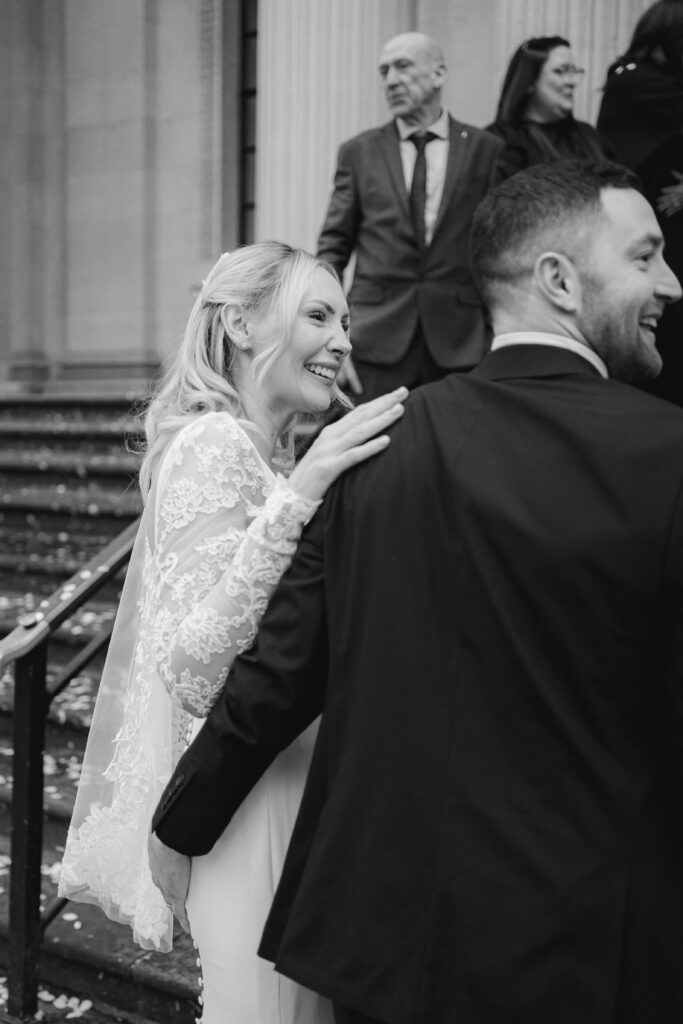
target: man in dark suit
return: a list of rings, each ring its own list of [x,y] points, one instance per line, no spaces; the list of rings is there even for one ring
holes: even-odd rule
[[[354,353],[345,370],[349,389],[365,401],[402,384],[410,387],[436,380],[451,370],[469,370],[480,361],[490,342],[481,299],[468,268],[468,236],[474,208],[492,183],[501,143],[487,133],[453,119],[441,106],[441,90],[447,74],[443,54],[434,41],[419,33],[407,33],[390,40],[382,50],[379,69],[393,120],[382,127],[361,133],[340,147],[332,197],[318,244],[318,254],[332,263],[341,275],[354,252],[357,259],[349,299],[352,312],[351,331]]]
[[[281,972],[333,999],[339,1024],[681,1024],[683,1002],[683,411],[630,385],[660,371],[654,331],[666,303],[680,299],[681,287],[663,259],[661,231],[631,172],[611,164],[564,163],[534,166],[502,184],[484,200],[473,222],[473,264],[497,330],[492,351],[475,370],[420,389],[410,397],[387,453],[340,477],[306,531],[292,565],[275,592],[252,650],[236,660],[219,703],[181,761],[156,812],[151,849],[162,886],[181,911],[187,862],[159,842],[191,856],[209,850],[264,767],[322,710],[322,721],[300,812],[260,950]]]

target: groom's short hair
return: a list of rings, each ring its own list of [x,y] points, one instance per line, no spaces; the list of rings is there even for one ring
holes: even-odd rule
[[[602,215],[601,193],[607,188],[642,190],[640,181],[635,173],[621,165],[607,161],[566,160],[548,164],[535,165],[512,176],[488,193],[475,210],[470,237],[470,260],[472,272],[485,301],[494,304],[501,297],[501,286],[515,286],[531,273],[537,256],[545,250],[560,252],[579,262],[585,253],[592,229]]]

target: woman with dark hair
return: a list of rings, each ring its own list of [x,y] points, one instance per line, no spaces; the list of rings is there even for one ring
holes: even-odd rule
[[[498,172],[501,180],[530,165],[570,158],[600,158],[606,155],[603,142],[592,126],[573,117],[574,91],[584,70],[575,65],[569,42],[561,36],[534,37],[523,43],[512,56],[502,86],[495,122],[486,129],[501,138],[506,143],[499,159]]]
[[[645,11],[638,21],[628,48],[609,68],[598,120],[598,128],[614,145],[616,159],[638,173],[646,196],[656,210],[665,240],[667,261],[678,277],[683,278],[683,123],[683,0],[658,0]],[[683,310],[680,303],[668,306],[659,322],[656,340],[663,360],[663,370],[658,379],[647,386],[649,391],[683,406]]]

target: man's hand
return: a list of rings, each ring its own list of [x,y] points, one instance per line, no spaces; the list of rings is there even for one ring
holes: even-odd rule
[[[674,170],[673,169],[672,174],[677,183],[662,189],[656,203],[658,210],[666,216],[671,217],[683,208],[683,174]]]
[[[190,881],[191,865],[190,858],[166,846],[154,833],[150,833],[148,840],[148,858],[153,882],[161,892],[167,905],[184,930],[190,934],[190,926],[185,907],[185,903]]]

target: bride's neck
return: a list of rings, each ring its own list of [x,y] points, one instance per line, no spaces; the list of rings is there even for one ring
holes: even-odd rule
[[[278,415],[254,394],[242,394],[241,399],[246,417],[256,428],[253,434],[253,440],[259,454],[268,464],[272,465],[278,440],[292,416]]]

